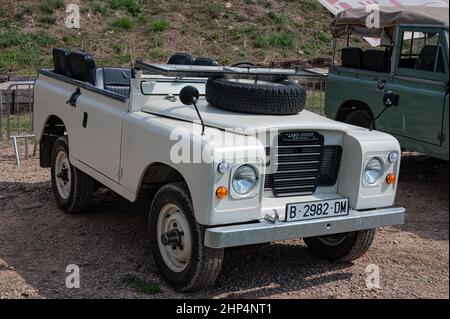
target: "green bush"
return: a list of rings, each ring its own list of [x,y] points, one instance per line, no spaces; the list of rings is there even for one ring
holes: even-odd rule
[[[124,16],[116,18],[112,22],[112,26],[117,29],[128,30],[132,29],[134,25],[134,24],[131,18]]]
[[[290,49],[293,47],[294,41],[294,36],[292,33],[286,32],[278,32],[274,33],[271,33],[268,40],[269,44],[274,47],[282,49]]]
[[[40,7],[40,9],[43,13],[48,14],[52,14],[56,9],[60,9],[64,8],[64,0],[42,0]]]
[[[162,18],[160,18],[153,21],[150,26],[150,31],[157,32],[161,32],[167,29],[170,25],[170,23],[166,20]]]
[[[99,1],[94,1],[92,4],[92,8],[94,12],[100,13],[103,17],[104,16],[106,15],[108,11],[107,6],[103,3]]]
[[[142,8],[138,0],[110,0],[110,4],[111,8],[115,10],[119,9],[126,10],[131,14],[134,16],[136,16],[140,13],[142,12]]]

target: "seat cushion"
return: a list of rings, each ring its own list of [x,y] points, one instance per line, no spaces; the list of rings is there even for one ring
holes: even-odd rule
[[[62,75],[69,76],[70,78],[71,75],[69,63],[69,59],[70,51],[66,49],[62,48],[54,48],[52,54],[53,56],[54,72]]]
[[[130,80],[132,76],[132,72],[131,69],[125,68],[103,68],[103,74],[102,78],[104,89],[127,97],[129,96],[130,86]]]
[[[71,77],[78,80],[91,83],[91,84],[95,85],[95,74],[96,68],[95,63],[92,57],[88,54],[80,51],[71,52],[69,56],[69,63],[71,71]]]
[[[352,68],[356,68],[358,69],[362,67],[362,58],[363,52],[361,48],[351,47],[346,47],[344,48],[343,48],[341,53],[342,65],[344,67]]]
[[[186,65],[191,65],[194,61],[193,57],[191,55],[184,53],[174,53],[169,59],[167,63],[167,64]]]
[[[207,66],[218,66],[219,64],[216,60],[209,58],[205,58],[199,57],[195,59],[192,64],[194,65]]]
[[[387,72],[387,66],[388,62],[387,55],[385,51],[377,50],[366,50],[363,54],[362,64],[362,68],[366,70],[378,72]]]

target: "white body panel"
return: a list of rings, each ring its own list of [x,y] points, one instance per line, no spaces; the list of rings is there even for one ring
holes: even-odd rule
[[[148,167],[157,163],[168,165],[180,173],[189,187],[197,221],[202,224],[213,225],[236,223],[258,220],[275,210],[283,217],[286,204],[321,199],[349,197],[351,209],[379,208],[393,205],[397,183],[389,185],[382,182],[374,186],[365,185],[361,175],[368,156],[378,156],[386,162],[385,174],[390,172],[398,174],[399,162],[388,165],[386,158],[391,151],[400,152],[398,142],[388,134],[370,131],[327,119],[307,111],[293,116],[273,116],[238,114],[220,110],[207,104],[202,96],[199,102],[199,108],[207,126],[205,137],[200,136],[201,128],[197,123],[198,119],[194,109],[179,102],[171,102],[166,99],[168,93],[177,94],[182,87],[189,84],[187,80],[174,84],[174,80],[160,84],[146,84],[146,90],[153,87],[159,95],[143,95],[141,82],[157,82],[158,78],[154,79],[138,78],[132,79],[130,98],[121,100],[83,87],[75,108],[65,103],[76,88],[78,83],[69,83],[41,73],[35,85],[35,133],[38,138],[42,137],[44,126],[50,116],[55,115],[65,123],[69,140],[71,163],[130,201],[136,200],[143,177]],[[254,161],[249,163],[259,171],[260,177],[257,188],[249,197],[235,198],[231,195],[220,201],[215,195],[215,189],[219,186],[226,186],[231,189],[230,181],[233,172],[239,165],[233,164],[228,174],[218,174],[216,162],[174,163],[170,155],[177,140],[171,140],[171,135],[176,129],[191,137],[194,147],[202,148],[208,143],[209,156],[213,158],[218,155],[232,160],[240,156],[240,146],[233,143],[235,135],[251,135],[258,131],[267,129],[288,130],[315,130],[324,136],[325,145],[342,145],[343,151],[338,180],[334,186],[317,188],[315,195],[307,196],[276,197],[270,192],[264,191],[265,157],[264,143],[254,137],[253,146],[257,155]],[[237,132],[225,132],[226,140],[209,143],[206,137],[212,131],[240,128]],[[82,126],[85,111],[88,115],[87,127]],[[202,81],[193,80],[195,85],[201,87]]]

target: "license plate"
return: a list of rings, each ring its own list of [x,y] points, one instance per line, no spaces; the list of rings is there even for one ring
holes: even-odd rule
[[[342,198],[338,199],[326,200],[319,201],[300,203],[295,203],[287,204],[286,209],[286,221],[295,221],[312,219],[321,218],[325,218],[348,215],[349,210],[348,199],[346,198]]]

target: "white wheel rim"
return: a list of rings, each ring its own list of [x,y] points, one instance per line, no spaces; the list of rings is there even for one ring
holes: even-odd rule
[[[58,192],[61,198],[65,200],[69,198],[71,190],[71,174],[70,163],[66,153],[63,151],[59,151],[56,157],[54,174],[55,172],[55,179]]]
[[[188,222],[182,210],[176,205],[168,202],[160,211],[157,222],[157,237],[159,249],[163,259],[168,268],[174,272],[182,272],[188,266],[192,250],[192,241]],[[181,234],[181,243],[179,246],[171,245],[164,245],[162,242],[161,236],[165,233],[176,228]]]

